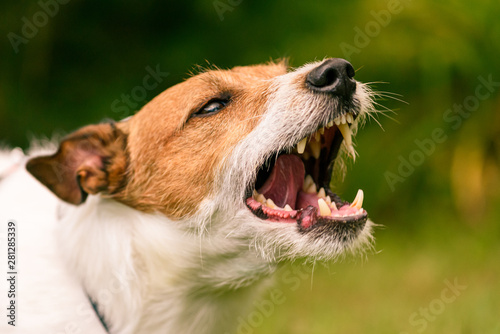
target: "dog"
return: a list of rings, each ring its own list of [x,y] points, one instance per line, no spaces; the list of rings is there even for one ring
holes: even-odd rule
[[[325,261],[350,253],[367,250],[372,244],[372,223],[362,206],[364,194],[360,189],[352,202],[345,201],[330,190],[331,179],[342,174],[344,162],[356,158],[352,139],[358,127],[373,110],[373,94],[369,87],[354,79],[355,72],[350,62],[337,58],[329,58],[291,70],[285,60],[224,70],[215,68],[197,74],[159,94],[134,115],[124,120],[86,126],[62,139],[58,146],[40,145],[26,156],[4,152],[0,196],[2,221],[13,221],[18,228],[19,276],[17,287],[18,331],[31,333],[234,333],[238,316],[247,312],[254,299],[268,284],[279,264],[288,260]]]

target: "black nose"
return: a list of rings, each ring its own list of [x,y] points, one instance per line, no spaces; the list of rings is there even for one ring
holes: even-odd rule
[[[356,82],[353,78],[355,74],[354,68],[352,66],[348,61],[340,58],[331,58],[324,61],[318,66],[308,73],[306,80],[307,84],[311,90],[318,92],[325,92],[340,96],[350,97],[356,88]]]

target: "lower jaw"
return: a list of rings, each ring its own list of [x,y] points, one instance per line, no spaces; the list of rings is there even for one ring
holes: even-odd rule
[[[297,224],[300,230],[305,231],[312,229],[319,226],[329,226],[342,225],[354,227],[363,227],[366,222],[368,217],[367,213],[364,209],[353,207],[347,202],[343,201],[336,195],[327,190],[329,198],[334,198],[333,204],[341,207],[337,210],[331,210],[330,214],[325,214],[322,208],[312,205],[297,209],[286,209],[270,206],[260,202],[253,196],[248,197],[245,202],[249,210],[259,218],[265,221],[269,222],[290,224],[291,223]]]

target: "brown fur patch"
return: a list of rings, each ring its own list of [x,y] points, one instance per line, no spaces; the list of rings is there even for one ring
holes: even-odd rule
[[[128,125],[130,129],[128,144],[130,159],[129,173],[131,177],[125,190],[118,198],[129,205],[143,211],[158,211],[172,218],[180,218],[193,213],[201,201],[208,196],[213,187],[215,176],[222,162],[232,151],[236,144],[256,127],[264,111],[269,91],[269,79],[287,72],[284,63],[261,65],[234,68],[230,70],[212,70],[196,75],[158,95],[130,120]],[[217,114],[207,117],[189,117],[211,99],[226,94],[232,96],[229,104]]]
[[[127,162],[126,151],[126,135],[112,124],[100,124],[85,127],[68,136],[62,141],[58,150],[54,155],[33,158],[25,165],[28,171],[58,196],[69,203],[78,204],[84,202],[88,194],[95,194],[99,192],[111,196],[123,188],[125,181],[125,174]]]
[[[229,156],[237,143],[255,128],[264,112],[270,89],[270,79],[287,71],[286,63],[282,62],[234,68],[230,70],[208,70],[168,89],[156,97],[131,118],[121,123],[93,125],[83,128],[64,139],[57,153],[51,156],[35,158],[29,161],[27,168],[32,174],[62,199],[71,203],[79,204],[85,201],[86,195],[100,193],[113,198],[139,210],[150,212],[156,211],[175,219],[187,216],[195,212],[200,202],[209,196],[214,184],[215,176],[225,158]],[[197,117],[192,115],[213,98],[230,97],[226,107],[216,114],[205,117]]]

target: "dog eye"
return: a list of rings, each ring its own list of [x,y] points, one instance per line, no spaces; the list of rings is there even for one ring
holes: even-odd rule
[[[212,100],[207,103],[195,113],[191,116],[208,116],[213,115],[220,111],[227,105],[228,101],[229,100],[215,99],[213,100]]]

